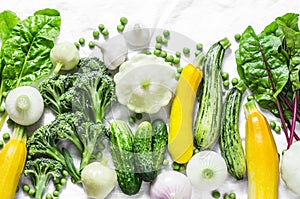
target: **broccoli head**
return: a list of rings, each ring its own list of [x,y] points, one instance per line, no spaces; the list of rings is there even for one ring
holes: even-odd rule
[[[50,108],[53,112],[57,114],[67,112],[71,110],[72,108],[72,95],[73,95],[72,91],[68,92],[70,88],[72,88],[78,74],[76,73],[72,73],[74,74],[66,74],[54,75],[50,77],[42,82],[41,83],[38,88],[44,100],[45,105]]]
[[[97,71],[103,73],[107,73],[108,70],[106,66],[103,61],[96,57],[83,57],[85,58],[81,58],[78,64],[79,70],[80,68],[81,73],[86,73],[94,71]]]
[[[63,165],[58,161],[53,159],[40,157],[42,158],[37,158],[33,160],[27,160],[24,170],[24,175],[26,176],[30,176],[30,178],[35,190],[35,199],[42,199],[46,188],[50,180],[57,181],[61,178],[62,178]]]

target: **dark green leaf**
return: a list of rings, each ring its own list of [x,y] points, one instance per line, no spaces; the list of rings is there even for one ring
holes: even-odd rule
[[[50,51],[54,45],[54,41],[59,33],[61,20],[59,16],[35,15],[36,16],[31,16],[24,20],[18,23],[12,31],[9,37],[3,45],[2,48],[2,57],[1,64],[3,69],[2,74],[3,91],[9,90],[18,86],[24,85],[28,85],[48,74],[51,70],[52,64],[49,57]]]
[[[282,42],[278,37],[271,35],[266,35],[262,34],[257,36],[250,25],[244,32],[240,41],[239,49],[236,52],[236,61],[240,78],[244,81],[247,86],[253,93],[260,106],[273,112],[276,112],[277,107],[276,106],[277,97],[278,95],[286,84],[289,76],[289,72],[286,59],[283,55],[278,52]]]
[[[47,8],[45,9],[36,11],[34,14],[35,15],[41,15],[54,16],[58,16],[56,17],[60,16],[60,15],[59,11],[58,11],[54,9]]]
[[[20,19],[18,18],[16,14],[10,11],[4,11],[0,13],[0,41],[1,39],[3,44],[5,40],[7,38],[14,27],[16,26]]]

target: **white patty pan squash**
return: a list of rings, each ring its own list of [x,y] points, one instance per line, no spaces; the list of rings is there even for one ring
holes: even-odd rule
[[[119,103],[125,105],[132,111],[139,113],[145,112],[150,114],[158,112],[162,107],[168,105],[174,93],[177,84],[177,80],[175,78],[175,71],[173,67],[166,63],[163,59],[153,55],[137,54],[129,60],[125,62],[120,66],[119,71],[114,77],[114,80],[116,84],[116,93]]]

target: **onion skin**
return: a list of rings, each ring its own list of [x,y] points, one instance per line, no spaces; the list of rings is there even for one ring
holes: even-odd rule
[[[165,171],[157,176],[157,177],[152,183],[150,189],[150,198],[153,199],[189,199],[191,198],[192,190],[192,186],[188,178],[183,174],[179,172],[175,171]]]

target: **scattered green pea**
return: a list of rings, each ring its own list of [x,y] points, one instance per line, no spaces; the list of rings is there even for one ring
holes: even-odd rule
[[[155,49],[161,50],[162,49],[162,45],[159,43],[158,42],[155,46]]]
[[[4,144],[4,143],[1,139],[0,141],[0,149],[3,148]]]
[[[204,50],[203,49],[203,44],[199,43],[196,45],[196,49],[200,51]]]
[[[230,193],[229,196],[230,199],[236,199],[236,194],[234,193]]]
[[[120,21],[122,25],[126,25],[128,23],[128,19],[126,17],[122,17],[121,16]]]
[[[147,55],[151,55],[152,54],[151,51],[147,50],[148,51],[145,51],[146,56]]]
[[[67,182],[68,181],[64,178],[60,178],[62,179],[60,181],[61,185],[65,185]]]
[[[6,112],[5,111],[5,107],[4,106],[0,106],[0,113]]]
[[[281,131],[281,127],[277,125],[278,126],[275,126],[274,130],[277,134],[278,133]]]
[[[95,31],[97,30],[93,31],[93,37],[96,39],[98,39],[100,34],[99,31]]]
[[[62,189],[62,185],[60,184],[55,184],[55,189],[56,191],[60,191]]]
[[[85,43],[85,39],[84,38],[80,38],[78,41],[80,45],[84,45]]]
[[[203,52],[199,51],[201,50],[196,50],[194,54],[195,54],[195,58],[196,57]]]
[[[181,171],[185,170],[186,166],[184,164],[180,164],[179,167],[179,171]]]
[[[106,28],[102,30],[101,32],[106,38],[109,34],[109,32]]]
[[[54,178],[53,180],[54,184],[59,184],[60,183],[60,179],[58,178]]]
[[[238,41],[241,39],[241,35],[238,33],[234,35],[235,40]]]
[[[117,31],[119,32],[123,32],[125,28],[125,26],[121,24],[117,25]]]
[[[174,57],[173,62],[175,64],[179,64],[180,63],[180,59],[178,57]]]
[[[233,86],[237,84],[238,84],[239,81],[238,78],[233,78],[231,81],[231,83]]]
[[[63,176],[65,177],[69,176],[69,174],[67,170],[63,170],[62,173]]]
[[[227,80],[223,81],[224,88],[225,87],[229,87],[230,83],[229,80]]]
[[[165,45],[168,44],[168,40],[164,38],[163,38],[161,43]]]
[[[99,30],[102,31],[106,28],[105,27],[104,24],[99,24],[98,27]]]
[[[8,126],[12,125],[14,123],[12,119],[9,118],[6,122]]]
[[[225,72],[224,71],[221,75],[223,80],[228,80],[229,78],[229,73]]]
[[[153,53],[154,55],[159,56],[160,56],[161,52],[161,50],[157,49],[155,49]]]
[[[54,195],[52,196],[57,196],[55,197],[59,196],[59,191],[55,190],[54,190],[52,194]]]
[[[156,37],[156,42],[158,43],[162,43],[163,37],[159,35],[157,36]]]
[[[24,192],[28,193],[30,189],[30,186],[28,184],[24,184],[22,188]]]
[[[79,42],[74,42],[74,46],[78,49],[80,48],[80,46]]]
[[[164,165],[162,166],[167,166],[169,163],[170,162],[166,159],[164,159],[162,164]]]
[[[193,154],[196,154],[200,152],[201,151],[197,148],[194,148],[193,150]]]
[[[174,162],[172,164],[172,169],[176,171],[178,171],[180,169],[180,165],[178,163]]]
[[[175,79],[179,80],[177,79],[179,79],[181,74],[180,73],[176,73],[175,75]]]
[[[6,91],[2,92],[2,96],[5,98],[6,96],[7,98],[8,92],[4,92]]]
[[[223,199],[230,199],[228,194],[224,194],[223,197]]]
[[[166,58],[167,61],[169,62],[173,62],[174,58],[174,56],[172,55],[168,55]]]
[[[170,31],[168,30],[164,30],[163,33],[164,37],[166,38],[170,36]]]
[[[252,95],[248,95],[250,96],[247,96],[247,101],[251,101],[255,99],[254,98]]]
[[[183,69],[183,67],[178,67],[177,70],[178,73],[181,73]]]
[[[95,44],[94,43],[90,41],[88,45],[89,47],[90,48],[94,48],[95,46]]]
[[[270,124],[270,126],[273,130],[276,126],[276,125],[275,121],[271,121]]]
[[[51,194],[49,193],[46,194],[46,199],[52,199],[53,198]]]
[[[131,116],[129,118],[129,123],[133,124],[134,122],[135,124],[135,117]]]
[[[181,56],[181,52],[177,51],[175,54],[176,57],[180,58]]]
[[[216,199],[220,198],[221,195],[219,191],[215,190],[212,192],[212,197]]]
[[[33,196],[35,193],[35,189],[31,188],[30,188],[28,192],[27,192],[29,196]]]
[[[190,53],[190,49],[186,47],[183,48],[183,53],[185,54],[189,54]]]
[[[167,52],[165,51],[161,51],[160,57],[161,55],[162,58],[166,58],[167,56]]]
[[[8,141],[10,138],[10,134],[8,133],[4,133],[2,136],[4,141]]]

